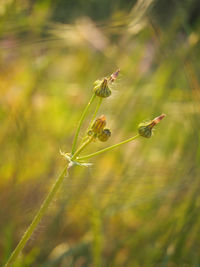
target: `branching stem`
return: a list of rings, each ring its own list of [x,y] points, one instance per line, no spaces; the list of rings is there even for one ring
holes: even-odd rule
[[[104,152],[108,151],[117,147],[124,144],[132,141],[139,137],[140,136],[139,134],[126,140],[114,145],[110,146],[106,148],[93,153],[85,156],[79,157],[78,156],[77,160],[80,161],[91,158],[100,154]]]
[[[77,158],[77,157],[86,146],[90,144],[93,140],[93,137],[89,137],[91,138],[87,138],[89,139],[83,143],[80,147],[74,154],[71,159],[72,161]]]
[[[102,103],[103,98],[98,97],[98,102],[94,113],[91,120],[88,129],[87,127],[87,131],[85,137],[83,137],[81,144],[85,142],[86,139],[87,141],[88,136],[87,134],[90,129],[91,129],[94,122],[96,116]]]
[[[82,114],[79,122],[78,125],[75,135],[72,147],[72,152],[71,154],[73,155],[75,151],[78,139],[79,133],[80,133],[80,129],[85,118],[88,110],[90,106],[94,100],[96,96],[94,92],[89,102],[85,108]]]
[[[89,126],[88,130],[90,130],[94,121],[97,114],[101,105],[103,98],[99,97],[98,100],[98,102],[94,113]]]

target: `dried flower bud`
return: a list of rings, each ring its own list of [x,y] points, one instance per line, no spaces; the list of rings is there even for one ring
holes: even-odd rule
[[[100,97],[105,98],[109,97],[111,95],[111,91],[109,87],[108,86],[108,80],[109,79],[105,78],[104,79],[100,81],[101,80],[97,80],[94,84],[95,88],[94,86],[94,91],[96,95]]]
[[[106,118],[103,114],[102,116],[96,119],[92,127],[92,131],[96,134],[100,134],[103,130],[106,125]]]
[[[152,130],[154,126],[160,122],[160,121],[167,115],[163,114],[150,121],[145,123],[140,123],[138,126],[138,131],[139,135],[140,135],[146,138],[150,138],[152,134]]]
[[[117,71],[112,74],[111,75],[109,78],[110,82],[114,82],[118,76],[120,71],[120,69],[117,70]]]
[[[111,131],[109,129],[105,129],[98,135],[98,139],[103,142],[105,142],[109,139],[111,135]]]

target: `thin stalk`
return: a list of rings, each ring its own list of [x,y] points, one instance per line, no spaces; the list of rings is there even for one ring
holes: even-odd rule
[[[4,267],[9,267],[13,265],[11,264],[15,261],[19,254],[22,250],[31,236],[33,232],[37,226],[44,215],[49,205],[52,201],[55,195],[62,183],[68,171],[71,166],[67,164],[60,175],[55,182],[55,183],[51,189],[47,196],[43,202],[39,210],[35,216],[32,222],[22,237],[20,241],[8,260]]]
[[[85,141],[88,137],[87,134],[90,129],[91,129],[94,122],[96,116],[98,112],[102,102],[103,98],[100,98],[99,96],[98,101],[98,102],[94,113],[91,120],[88,129],[87,127],[87,131],[85,137],[83,137],[81,144],[85,142]]]
[[[79,157],[78,156],[77,160],[80,161],[91,158],[91,157],[96,156],[104,152],[108,151],[117,147],[126,143],[130,142],[134,140],[140,136],[138,133],[137,135],[126,140],[114,145],[110,146],[106,148],[93,153],[85,156]]]
[[[93,123],[97,114],[102,103],[103,98],[99,97],[97,105],[94,113],[89,126],[88,130],[91,129]]]
[[[80,147],[74,154],[71,159],[73,161],[81,152],[86,146],[90,144],[93,139],[93,137],[89,137],[91,138],[87,138],[89,139],[83,143]]]
[[[91,98],[89,102],[85,108],[82,114],[79,122],[78,125],[75,135],[72,147],[72,155],[73,155],[75,151],[78,138],[80,131],[80,129],[85,118],[88,110],[90,106],[94,100],[96,96],[95,93],[94,93]]]

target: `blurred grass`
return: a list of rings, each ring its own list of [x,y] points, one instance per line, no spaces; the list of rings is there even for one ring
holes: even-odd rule
[[[112,144],[136,134],[138,122],[153,118],[163,112],[167,114],[167,118],[158,126],[153,137],[149,140],[142,139],[113,151],[92,159],[93,166],[88,169],[77,168],[73,170],[48,212],[26,247],[16,266],[170,266],[200,266],[199,212],[200,204],[199,162],[200,158],[199,133],[199,64],[200,60],[199,45],[199,19],[193,13],[198,4],[194,1],[177,4],[171,1],[168,9],[162,2],[140,1],[129,11],[130,4],[121,9],[119,0],[106,14],[102,8],[95,22],[95,9],[83,10],[77,15],[76,11],[83,6],[79,0],[64,25],[62,7],[49,1],[4,1],[0,6],[0,69],[0,204],[0,265],[4,263],[27,227],[54,180],[65,163],[59,154],[59,150],[70,151],[76,125],[81,112],[91,95],[92,85],[95,80],[111,73],[120,67],[122,73],[113,88],[112,97],[105,101],[99,113],[105,114],[112,131],[112,137],[108,144]],[[105,145],[97,143],[87,149],[91,152]],[[70,10],[66,8],[66,17]],[[171,7],[175,11],[170,13]]]

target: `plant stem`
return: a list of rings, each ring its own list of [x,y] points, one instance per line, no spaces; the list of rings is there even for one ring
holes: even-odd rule
[[[91,129],[94,122],[96,116],[98,112],[102,102],[103,98],[100,98],[99,96],[98,101],[98,102],[94,113],[91,120],[88,129],[87,127],[87,131],[85,137],[82,139],[81,144],[85,142],[85,141],[88,137],[87,134],[90,129]]]
[[[93,136],[91,137],[81,145],[79,149],[75,152],[71,159],[73,161],[81,152],[90,142],[91,144],[92,139],[93,141]]]
[[[104,149],[100,150],[96,152],[85,156],[79,157],[76,159],[79,161],[91,158],[91,157],[96,156],[104,152],[108,151],[117,147],[126,143],[130,142],[134,140],[140,136],[138,133],[137,135],[126,140],[114,145],[108,147]]]
[[[31,236],[33,232],[37,226],[44,215],[49,205],[52,201],[55,194],[61,185],[68,171],[71,166],[67,164],[53,186],[45,199],[42,204],[39,210],[35,216],[32,222],[22,237],[20,241],[8,260],[4,267],[8,267],[12,266],[11,264],[15,261],[19,254],[22,250]]]
[[[99,97],[97,105],[94,113],[89,126],[88,130],[90,130],[94,121],[97,114],[101,105],[103,98]]]
[[[72,147],[72,155],[73,155],[75,151],[78,138],[80,131],[80,129],[85,118],[88,110],[90,106],[94,100],[96,96],[94,92],[89,102],[85,108],[82,114],[79,122],[78,125],[74,139]]]

